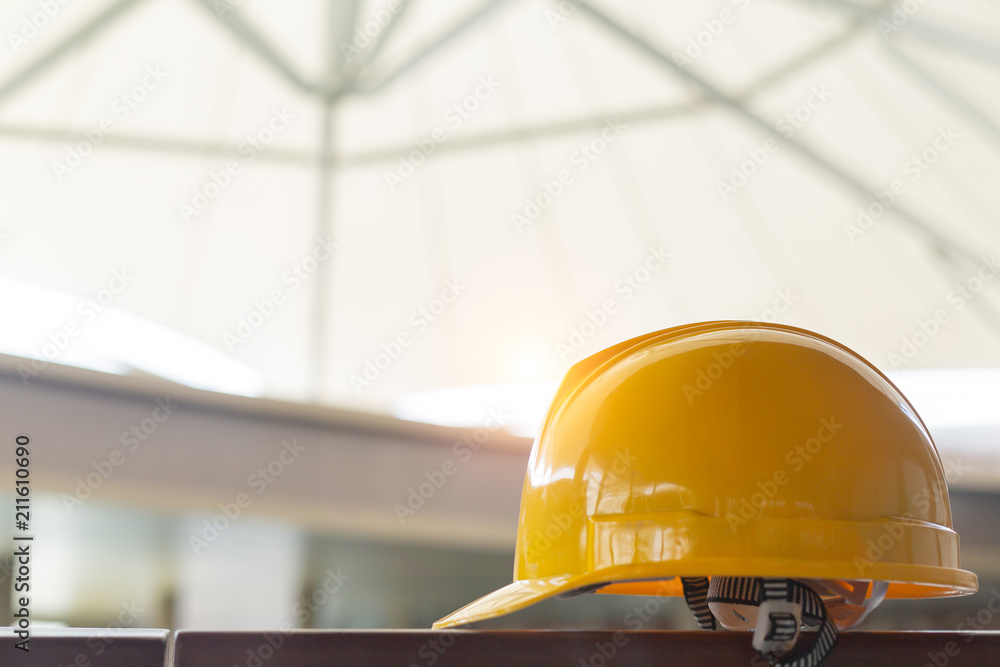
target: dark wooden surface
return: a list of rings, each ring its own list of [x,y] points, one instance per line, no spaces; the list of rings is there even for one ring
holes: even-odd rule
[[[166,659],[169,641],[169,630],[100,629],[72,628],[31,628],[29,654],[15,648],[15,644],[20,641],[10,628],[0,628],[0,667],[18,667],[23,666],[44,667],[161,667],[168,664]]]
[[[175,667],[299,667],[329,665],[416,667],[476,666],[523,667],[562,665],[577,667],[610,667],[614,665],[749,665],[762,667],[767,664],[752,650],[750,633],[645,631],[635,632],[545,631],[297,631],[282,633],[180,631],[175,638]],[[823,667],[867,666],[872,665],[950,667],[954,666],[985,667],[1000,665],[1000,632],[845,632]]]

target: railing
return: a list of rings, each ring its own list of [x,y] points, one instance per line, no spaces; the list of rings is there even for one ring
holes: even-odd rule
[[[33,629],[29,654],[14,648],[19,639],[10,628],[0,630],[0,665],[43,665],[47,667],[216,667],[315,667],[325,665],[424,667],[472,666],[479,667],[535,667],[561,665],[573,667],[610,667],[614,665],[743,665],[764,667],[766,663],[752,650],[749,633],[652,631],[624,632],[594,631],[464,631],[444,632],[412,630],[249,632],[180,631],[171,638],[167,630],[139,630]],[[823,667],[872,665],[952,667],[956,666],[985,667],[1000,665],[1000,632],[947,632],[844,632]]]

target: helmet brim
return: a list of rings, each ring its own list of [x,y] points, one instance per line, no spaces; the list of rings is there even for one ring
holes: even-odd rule
[[[585,586],[591,582],[585,581],[586,577],[561,575],[513,582],[463,607],[433,624],[433,629],[443,629],[467,624],[501,616],[523,609],[536,603]]]

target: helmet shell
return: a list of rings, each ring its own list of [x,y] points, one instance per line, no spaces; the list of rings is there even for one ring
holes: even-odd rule
[[[575,365],[560,387],[531,452],[522,495],[513,585],[483,599],[484,605],[465,614],[470,620],[498,615],[561,592],[603,586],[601,592],[680,595],[679,576],[740,576],[889,581],[888,597],[926,598],[968,594],[978,589],[975,574],[959,569],[959,540],[953,529],[946,480],[938,453],[924,424],[899,390],[871,364],[842,345],[812,332],[782,325],[748,322],[709,322],[660,331],[616,345]]]

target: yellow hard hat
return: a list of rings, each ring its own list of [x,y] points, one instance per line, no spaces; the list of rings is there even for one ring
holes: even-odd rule
[[[770,659],[789,647],[802,624],[835,624],[847,628],[883,598],[927,598],[971,594],[978,588],[976,575],[959,568],[959,538],[953,530],[945,473],[930,435],[911,405],[893,384],[866,360],[834,341],[800,328],[755,322],[721,321],[676,327],[629,340],[594,355],[572,367],[557,392],[531,453],[522,493],[513,582],[434,623],[440,629],[506,614],[553,596],[589,591],[651,595],[684,595],[703,627],[713,627],[716,608],[735,612],[719,620],[724,627],[740,627],[746,607],[728,609],[726,605],[770,605],[768,633],[784,641],[754,643]],[[778,632],[785,604],[798,600],[794,632]]]

